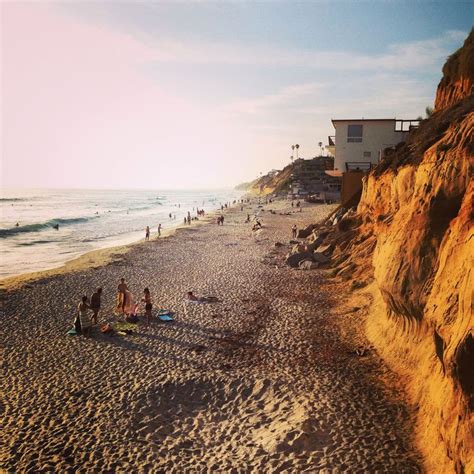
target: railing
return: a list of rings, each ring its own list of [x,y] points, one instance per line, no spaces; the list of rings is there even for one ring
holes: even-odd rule
[[[395,122],[395,131],[398,132],[407,132],[419,126],[420,120],[401,120],[396,119]]]

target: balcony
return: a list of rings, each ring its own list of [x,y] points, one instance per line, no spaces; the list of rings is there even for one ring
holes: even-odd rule
[[[345,164],[346,168],[346,172],[369,172],[372,168],[373,164],[370,162],[346,162]]]

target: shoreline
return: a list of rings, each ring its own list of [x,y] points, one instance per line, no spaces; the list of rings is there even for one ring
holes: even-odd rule
[[[145,238],[140,239],[124,245],[113,245],[109,247],[94,250],[90,250],[79,256],[65,262],[61,265],[56,267],[4,277],[0,279],[0,292],[8,292],[20,288],[25,285],[30,284],[45,278],[49,278],[73,272],[78,272],[90,269],[96,269],[119,260],[136,246],[146,243]],[[198,221],[192,221],[191,226],[180,223],[170,229],[162,230],[161,238],[156,237],[156,233],[153,233],[150,242],[171,238],[184,229],[209,223],[220,210],[209,211],[203,218]]]

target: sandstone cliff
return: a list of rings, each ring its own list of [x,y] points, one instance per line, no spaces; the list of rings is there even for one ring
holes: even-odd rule
[[[310,240],[334,245],[332,274],[352,282],[352,288],[363,287],[371,302],[366,332],[379,352],[394,369],[404,376],[409,394],[417,411],[417,442],[426,459],[426,471],[436,473],[474,473],[474,318],[473,313],[474,259],[474,182],[472,175],[474,164],[474,32],[470,33],[463,47],[449,58],[443,69],[444,76],[438,87],[434,114],[393,151],[365,181],[362,196],[356,212],[336,222],[332,221],[314,231]]]

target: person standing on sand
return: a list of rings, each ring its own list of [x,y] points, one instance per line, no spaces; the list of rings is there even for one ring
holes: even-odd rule
[[[122,312],[123,314],[124,310],[126,302],[126,292],[128,291],[128,287],[126,283],[124,278],[121,278],[121,282],[118,286],[119,298],[119,302],[118,306],[121,307]]]
[[[150,235],[150,230],[149,226],[146,227],[146,231],[145,240],[148,241],[149,241]]]
[[[293,239],[297,237],[297,227],[295,223],[292,227],[292,237]]]
[[[158,230],[157,228],[158,233],[158,237],[162,236],[161,235],[161,231],[162,225],[160,224],[162,223],[158,224]]]
[[[145,302],[145,315],[147,319],[147,326],[149,326],[152,319],[152,309],[153,305],[152,304],[150,291],[147,287],[144,290],[144,296],[142,299],[143,302]]]
[[[93,312],[93,314],[91,319],[93,324],[97,325],[98,323],[98,316],[101,306],[101,300],[102,288],[98,288],[96,292],[92,295],[91,299],[90,308]]]
[[[88,300],[87,296],[83,296],[81,302],[78,306],[79,315],[81,326],[82,333],[85,337],[90,336],[90,333],[92,325],[91,318],[87,315],[87,311],[90,307],[87,302]]]

